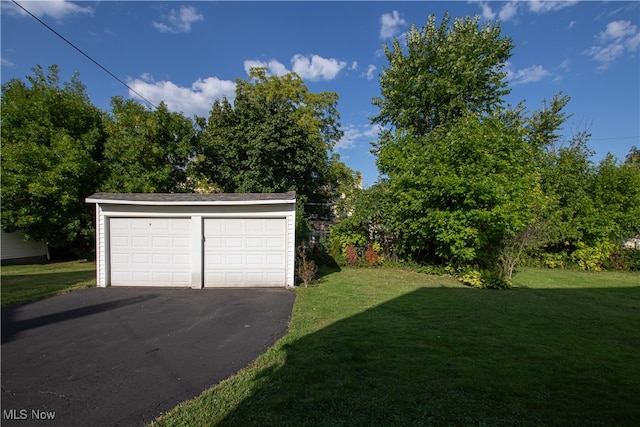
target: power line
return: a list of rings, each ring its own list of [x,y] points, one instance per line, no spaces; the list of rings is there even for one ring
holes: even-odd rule
[[[60,38],[80,53],[123,85],[155,109],[157,109],[157,106],[147,99],[134,89],[125,82],[119,78],[105,67],[99,63],[75,45],[47,24],[21,5],[16,1],[12,0],[13,3],[24,11]]]
[[[640,139],[640,136],[624,136],[622,137],[605,137],[595,138],[591,138],[589,139],[593,141],[600,140],[614,140],[633,139]]]

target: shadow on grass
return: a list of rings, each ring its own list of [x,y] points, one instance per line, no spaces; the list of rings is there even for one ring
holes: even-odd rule
[[[504,292],[449,288],[421,288],[284,345],[286,360],[282,366],[269,366],[252,377],[252,392],[219,425],[350,425],[640,425],[640,288],[591,289],[580,292],[563,289],[544,290],[522,289]],[[216,399],[215,393],[204,399]]]

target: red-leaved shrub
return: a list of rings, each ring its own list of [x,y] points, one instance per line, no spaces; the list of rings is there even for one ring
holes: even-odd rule
[[[345,251],[346,253],[346,261],[349,266],[357,265],[358,261],[359,258],[355,248],[352,244],[348,244]]]

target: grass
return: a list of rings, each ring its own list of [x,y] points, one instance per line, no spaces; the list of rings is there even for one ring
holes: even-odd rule
[[[66,293],[73,290],[95,286],[95,262],[79,261],[29,265],[3,266],[0,271],[1,281],[0,294],[2,307],[24,303],[54,295]]]
[[[423,425],[640,425],[640,275],[619,273],[584,273],[555,270],[526,269],[515,277],[517,289],[506,291],[481,290],[464,287],[450,278],[386,269],[346,269],[325,277],[317,287],[299,288],[288,334],[247,368],[152,423],[157,426],[228,425],[246,426],[287,425],[297,426],[338,425],[352,426]]]

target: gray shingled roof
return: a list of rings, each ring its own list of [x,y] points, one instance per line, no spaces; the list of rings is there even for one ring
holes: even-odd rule
[[[246,202],[277,201],[284,200],[291,201],[295,200],[296,194],[294,190],[286,193],[220,193],[204,194],[182,193],[96,193],[90,196],[85,200],[89,203],[93,203],[105,201],[107,202],[111,201],[120,204],[126,204],[127,202],[140,203],[196,203],[219,202]]]

